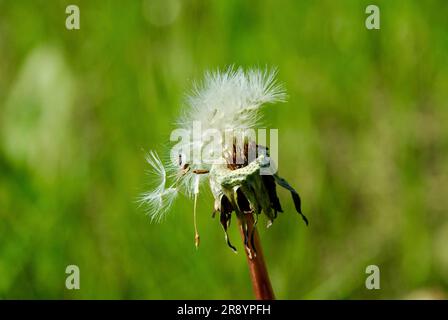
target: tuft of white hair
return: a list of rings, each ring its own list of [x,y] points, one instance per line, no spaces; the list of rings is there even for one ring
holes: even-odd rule
[[[167,181],[167,176],[165,168],[157,153],[150,151],[146,158],[146,160],[152,168],[151,173],[156,176],[159,181],[157,187],[151,191],[143,194],[140,199],[140,202],[148,205],[148,214],[152,220],[150,221],[160,222],[165,214],[171,206],[178,193],[178,189],[173,186],[166,187]]]
[[[259,109],[263,104],[286,101],[286,93],[283,87],[276,82],[275,78],[277,73],[275,69],[250,69],[245,71],[241,68],[235,69],[231,67],[224,72],[220,71],[206,72],[204,82],[195,85],[191,95],[187,96],[187,111],[178,123],[183,128],[190,129],[194,121],[201,122],[203,129],[212,128],[220,130],[234,129],[236,128],[251,129],[256,127],[260,119]]]

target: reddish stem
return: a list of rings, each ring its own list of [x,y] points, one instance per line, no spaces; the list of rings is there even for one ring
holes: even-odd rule
[[[249,238],[248,249],[246,246],[245,250],[254,293],[257,300],[274,300],[275,296],[272,288],[264,258],[261,244],[257,230],[254,230],[254,243],[256,254],[254,254],[254,251],[251,245],[250,236],[252,233],[254,221],[252,214],[245,214],[245,221],[239,221],[240,232],[244,243],[245,233],[243,228],[244,222],[247,224]]]

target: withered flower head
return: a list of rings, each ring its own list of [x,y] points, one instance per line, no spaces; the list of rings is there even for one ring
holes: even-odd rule
[[[227,233],[227,228],[229,227],[231,219],[231,213],[234,212],[240,221],[245,232],[244,236],[246,248],[251,247],[256,252],[254,241],[254,233],[255,227],[258,221],[258,215],[264,213],[268,219],[268,228],[277,217],[277,212],[283,212],[276,190],[276,183],[290,191],[297,211],[308,226],[308,221],[301,209],[301,200],[299,194],[289,185],[287,181],[275,173],[267,174],[263,174],[262,169],[269,168],[270,161],[267,148],[261,148],[254,143],[246,140],[243,149],[241,150],[243,159],[248,159],[248,154],[251,148],[258,148],[257,158],[251,162],[246,161],[240,166],[234,166],[235,151],[232,155],[233,159],[225,165],[217,165],[213,166],[210,172],[210,185],[215,201],[214,213],[220,212],[220,220],[224,230],[227,243],[232,249],[236,251],[235,247],[231,243]],[[253,216],[254,223],[253,227],[248,229],[248,215]],[[253,230],[249,236],[248,232],[249,229]],[[238,150],[235,145],[234,150]]]
[[[252,135],[247,134],[247,130],[254,129],[259,125],[261,106],[267,103],[282,102],[286,96],[282,87],[275,82],[275,71],[253,69],[245,72],[240,68],[236,70],[230,68],[224,72],[206,73],[204,84],[195,87],[193,93],[187,100],[187,108],[178,123],[178,130],[182,130],[189,139],[181,139],[171,151],[169,161],[164,165],[156,153],[150,152],[147,160],[159,180],[157,187],[141,196],[141,202],[148,204],[148,213],[152,220],[160,221],[168,210],[179,192],[194,198],[195,245],[200,245],[196,222],[196,213],[197,199],[202,182],[206,181],[207,174],[215,202],[213,215],[219,213],[227,242],[232,249],[236,250],[229,240],[227,232],[233,211],[239,220],[245,233],[246,250],[251,245],[255,253],[256,248],[253,243],[254,235],[249,233],[248,223],[252,220],[255,227],[259,214],[264,213],[268,219],[268,227],[276,219],[277,213],[282,211],[275,185],[279,185],[290,191],[297,211],[308,225],[308,221],[301,211],[301,201],[298,193],[282,178],[270,169],[272,162],[268,148],[257,144]],[[198,127],[203,131],[214,130],[227,135],[225,139],[219,139],[212,144],[200,134],[195,134]],[[208,156],[212,156],[213,161],[205,160],[204,153]]]

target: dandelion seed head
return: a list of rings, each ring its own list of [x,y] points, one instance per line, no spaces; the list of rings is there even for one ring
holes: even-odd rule
[[[252,69],[246,70],[230,67],[223,71],[218,70],[206,73],[203,82],[194,84],[191,93],[187,96],[183,110],[183,114],[177,122],[177,127],[193,132],[195,123],[200,125],[203,131],[210,129],[216,130],[221,133],[241,130],[254,129],[260,124],[261,116],[260,109],[265,104],[285,101],[286,95],[284,88],[275,81],[276,69]],[[176,146],[179,152],[172,154],[168,160],[163,163],[155,152],[151,151],[148,155],[147,160],[157,181],[157,186],[152,190],[142,195],[141,202],[147,204],[149,215],[152,221],[160,221],[169,210],[179,192],[191,198],[197,198],[201,184],[208,179],[206,175],[197,172],[209,172],[214,164],[203,160],[203,150],[206,144],[201,136],[195,136],[194,133],[189,141],[183,141]],[[233,151],[233,138],[230,143],[226,142],[222,145],[209,145],[206,151],[224,162]],[[188,150],[188,155],[182,152]]]

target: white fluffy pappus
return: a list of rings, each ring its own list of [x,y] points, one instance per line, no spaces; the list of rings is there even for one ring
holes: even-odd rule
[[[276,73],[275,69],[270,70],[250,69],[245,71],[241,68],[235,69],[231,67],[224,72],[219,71],[205,72],[205,77],[202,83],[195,84],[191,95],[187,96],[187,107],[184,114],[177,123],[183,128],[191,128],[193,122],[197,121],[201,123],[203,129],[211,128],[222,130],[239,128],[250,129],[256,127],[260,119],[259,109],[263,104],[286,101],[286,93],[282,86],[276,83],[275,79]]]
[[[164,166],[157,153],[150,151],[146,158],[146,160],[152,169],[150,173],[158,178],[158,186],[150,191],[143,194],[140,199],[140,202],[148,205],[148,214],[152,220],[150,221],[160,222],[164,215],[168,210],[170,208],[178,193],[178,189],[173,185],[167,188],[166,186],[167,182],[167,174]]]
[[[193,130],[193,123],[200,123],[202,130],[216,129],[221,132],[240,129],[255,129],[261,120],[260,109],[264,104],[285,101],[286,97],[285,89],[275,81],[276,70],[261,69],[250,69],[245,71],[241,68],[235,69],[231,67],[224,71],[206,72],[203,82],[199,84],[195,84],[192,92],[187,98],[183,114],[177,122],[177,126],[183,129]],[[210,164],[201,163],[201,159],[188,159],[183,155],[179,155],[179,159],[172,159],[164,164],[155,152],[151,151],[146,160],[150,165],[154,174],[158,177],[159,183],[155,189],[142,195],[141,202],[147,204],[149,215],[152,221],[160,221],[168,211],[179,192],[188,196],[196,198],[199,192],[199,184],[205,181],[206,174],[210,169]],[[204,142],[192,140],[176,146],[182,150],[190,150],[192,146],[201,149]],[[166,188],[168,178],[174,181]]]

